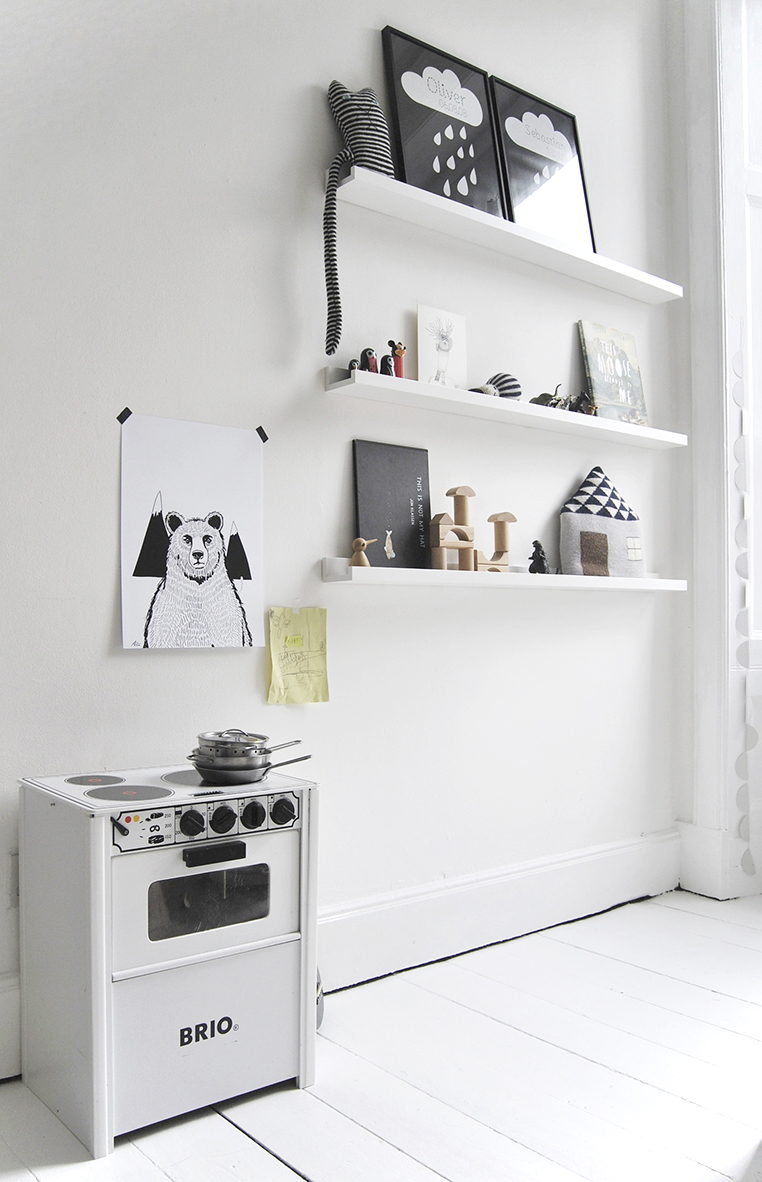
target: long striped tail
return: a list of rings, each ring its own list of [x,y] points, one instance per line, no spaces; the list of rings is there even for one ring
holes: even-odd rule
[[[335,353],[341,338],[342,328],[342,314],[337,261],[337,203],[336,196],[339,178],[343,166],[352,162],[352,153],[348,148],[344,148],[333,161],[328,172],[323,220],[325,273],[327,308],[326,354],[331,356]]]

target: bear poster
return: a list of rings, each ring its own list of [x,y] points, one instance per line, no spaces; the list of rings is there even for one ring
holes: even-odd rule
[[[131,414],[122,424],[121,570],[123,646],[127,648],[171,648],[242,647],[264,646],[262,555],[262,440],[256,431]]]

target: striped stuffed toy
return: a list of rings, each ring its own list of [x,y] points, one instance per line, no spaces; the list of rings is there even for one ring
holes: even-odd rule
[[[341,338],[342,318],[336,251],[336,195],[340,173],[344,165],[356,165],[394,176],[388,125],[375,93],[370,87],[353,93],[335,79],[328,88],[328,100],[331,111],[346,145],[333,161],[328,173],[323,221],[325,269],[328,313],[327,317],[326,354],[334,354]]]

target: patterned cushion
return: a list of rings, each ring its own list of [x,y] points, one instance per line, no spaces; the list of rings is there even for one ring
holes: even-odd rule
[[[560,549],[562,573],[576,575],[642,577],[644,573],[640,520],[600,467],[594,467],[574,494],[561,508],[561,530]]]

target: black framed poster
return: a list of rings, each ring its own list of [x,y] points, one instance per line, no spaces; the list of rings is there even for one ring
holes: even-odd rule
[[[485,72],[388,26],[382,33],[398,177],[407,183],[499,217],[504,217],[504,205],[487,76]]]
[[[372,567],[430,568],[430,508],[428,450],[357,439],[353,441],[356,517],[356,537],[377,540],[364,551]]]
[[[508,215],[516,224],[562,241],[579,249],[595,251],[595,247],[574,116],[493,76],[490,80],[499,149],[508,206]]]

